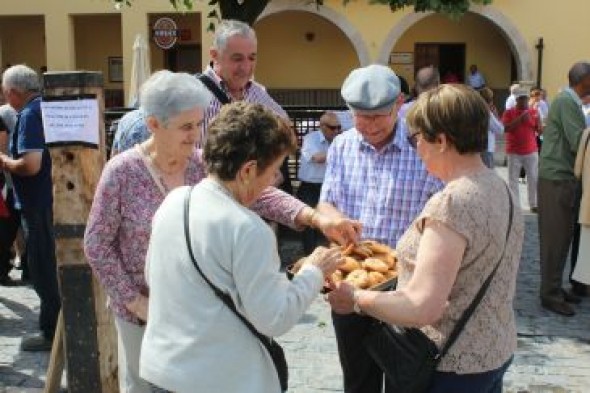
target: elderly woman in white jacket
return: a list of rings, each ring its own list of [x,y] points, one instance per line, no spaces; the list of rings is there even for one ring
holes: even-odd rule
[[[221,291],[230,295],[238,311],[262,334],[272,337],[280,336],[294,326],[320,291],[324,281],[343,260],[338,249],[317,248],[291,282],[279,270],[280,262],[273,233],[267,224],[248,208],[274,179],[284,158],[296,146],[291,131],[280,126],[273,114],[259,105],[241,102],[225,106],[210,127],[204,153],[209,176],[192,190],[189,215],[190,241],[195,258],[204,275]],[[184,201],[190,189],[184,187],[171,192],[164,201],[154,217],[146,267],[147,282],[150,288],[149,315],[141,351],[140,368],[141,376],[155,386],[154,391],[173,391],[177,393],[226,393],[237,392],[278,393],[281,389],[274,365],[264,346],[235,314],[215,294],[196,269],[189,256],[183,227]]]

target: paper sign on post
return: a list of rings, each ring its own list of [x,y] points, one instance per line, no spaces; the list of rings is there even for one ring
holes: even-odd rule
[[[98,147],[100,139],[99,130],[99,111],[98,100],[95,98],[75,98],[63,99],[63,97],[44,98],[41,104],[42,118],[45,134],[45,140],[47,145],[89,145],[92,147]]]

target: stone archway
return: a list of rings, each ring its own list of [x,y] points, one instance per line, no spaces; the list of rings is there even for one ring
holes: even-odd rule
[[[369,52],[362,38],[360,33],[348,20],[345,16],[325,6],[318,7],[314,2],[302,2],[299,0],[274,0],[269,2],[263,13],[259,17],[257,21],[277,13],[288,11],[300,11],[312,13],[322,17],[337,26],[350,41],[356,52],[360,65],[365,66],[371,63]]]
[[[518,80],[533,80],[532,57],[526,41],[515,25],[507,17],[494,7],[488,6],[475,5],[470,8],[470,12],[481,16],[489,20],[495,24],[508,44],[516,61],[518,77]],[[413,13],[409,14],[403,18],[393,27],[387,36],[380,50],[377,62],[381,64],[388,64],[390,52],[397,42],[409,28],[421,20],[433,14],[434,13]]]

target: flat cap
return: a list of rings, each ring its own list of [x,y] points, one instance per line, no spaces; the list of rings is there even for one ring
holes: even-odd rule
[[[400,81],[396,74],[388,67],[381,65],[374,64],[366,67],[358,68],[352,71],[345,80],[341,89],[341,94],[344,100],[351,109],[355,111],[370,112],[376,113],[389,111],[395,102],[401,92]]]

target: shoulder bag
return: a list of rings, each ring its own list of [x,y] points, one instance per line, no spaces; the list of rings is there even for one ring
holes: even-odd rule
[[[198,73],[194,76],[201,81],[207,88],[218,100],[223,106],[231,102],[231,100],[226,93],[222,91],[219,87],[210,77],[205,74]]]
[[[449,336],[443,348],[439,350],[435,343],[419,329],[394,326],[377,320],[363,339],[363,345],[377,365],[382,369],[392,390],[398,393],[424,393],[430,387],[433,376],[439,363],[454,343],[483,297],[493,278],[504,256],[512,227],[513,213],[513,204],[512,199],[508,190],[510,206],[508,229],[504,249],[495,267],[486,280],[467,309],[465,310]]]
[[[210,286],[213,291],[234,313],[259,340],[264,346],[272,359],[279,379],[282,392],[286,392],[288,387],[288,368],[283,349],[272,337],[268,337],[260,333],[256,329],[237,309],[230,296],[219,289],[206,277],[200,268],[194,256],[190,239],[189,219],[190,201],[190,196],[194,187],[193,185],[188,191],[185,198],[184,209],[184,230],[187,247],[192,262],[195,267],[206,283]]]

